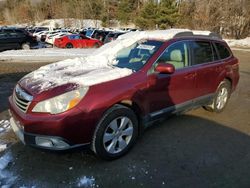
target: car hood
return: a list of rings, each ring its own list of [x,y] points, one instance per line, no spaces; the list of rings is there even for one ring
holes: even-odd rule
[[[64,85],[69,84],[76,86],[89,86],[116,79],[127,76],[132,74],[132,70],[125,68],[120,68],[110,65],[106,63],[102,63],[101,59],[97,62],[93,60],[92,62],[90,57],[79,58],[71,59],[51,64],[44,66],[33,72],[32,72],[21,79],[18,84],[32,95],[34,96],[42,92],[50,90],[56,87]]]

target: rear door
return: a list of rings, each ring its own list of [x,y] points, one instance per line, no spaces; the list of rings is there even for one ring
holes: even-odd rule
[[[213,96],[211,96],[216,90],[218,85],[217,81],[221,71],[224,69],[224,65],[222,61],[220,61],[215,49],[213,45],[210,41],[202,40],[195,40],[191,42],[190,43],[192,55],[191,65],[196,71],[197,76],[195,97],[199,100],[207,100],[205,99]]]
[[[192,106],[192,100],[195,96],[196,80],[196,73],[194,69],[189,66],[189,57],[190,55],[189,50],[189,46],[188,42],[183,41],[177,42],[167,47],[163,53],[154,64],[151,69],[148,73],[148,90],[146,95],[147,97],[147,101],[151,117],[160,115],[164,113],[175,112],[183,109]],[[159,62],[164,63],[168,63],[174,65],[176,71],[172,74],[162,74],[154,71],[155,68]]]

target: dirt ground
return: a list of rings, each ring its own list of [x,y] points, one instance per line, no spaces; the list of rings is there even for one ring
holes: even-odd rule
[[[12,131],[8,132],[7,136],[0,138],[1,140],[10,144],[9,148],[4,152],[0,153],[0,157],[7,154],[11,156],[12,160],[5,171],[14,179],[13,187],[30,187],[34,186],[38,188],[43,187],[102,187],[106,188],[129,187],[150,187],[154,188],[163,187],[216,187],[220,188],[227,187],[250,187],[250,52],[244,51],[234,51],[234,53],[240,60],[240,82],[237,89],[232,96],[225,111],[219,114],[211,113],[206,111],[201,108],[187,113],[183,115],[173,117],[148,129],[138,141],[136,145],[127,155],[120,159],[111,162],[103,161],[97,158],[89,151],[77,151],[69,153],[58,153],[46,152],[25,146],[18,141]],[[15,84],[22,76],[43,64],[5,63],[0,63],[0,120],[9,118],[7,111],[8,107],[7,98],[10,95]],[[7,178],[1,182],[1,173],[0,175],[0,185],[9,180]]]

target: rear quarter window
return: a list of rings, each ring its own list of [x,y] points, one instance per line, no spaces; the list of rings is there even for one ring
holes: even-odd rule
[[[225,45],[220,43],[215,43],[215,45],[219,54],[220,58],[221,59],[225,59],[231,56],[231,53]]]

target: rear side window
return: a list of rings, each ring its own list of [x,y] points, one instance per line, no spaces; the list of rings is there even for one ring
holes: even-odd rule
[[[219,43],[215,43],[215,45],[218,51],[219,55],[221,59],[225,59],[231,56],[231,54],[227,47],[226,48],[223,44]]]
[[[4,39],[8,36],[7,35],[5,32],[1,31],[0,32],[0,39]]]
[[[195,65],[199,64],[206,63],[210,62],[214,60],[212,47],[210,42],[204,41],[193,41],[192,43],[191,41],[191,46],[193,53],[193,59],[192,64]]]
[[[80,39],[80,36],[78,35],[71,35],[67,37],[71,40],[75,40]]]
[[[25,36],[25,32],[20,30],[16,30],[17,35],[20,37],[24,37]]]

